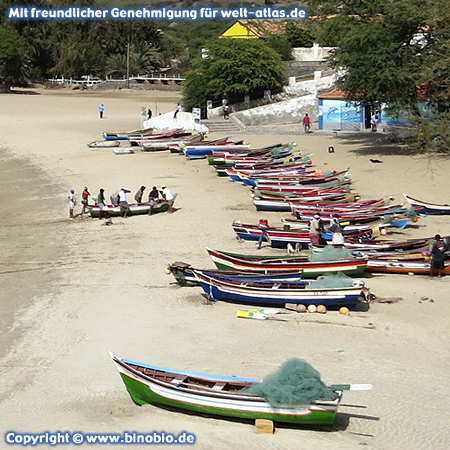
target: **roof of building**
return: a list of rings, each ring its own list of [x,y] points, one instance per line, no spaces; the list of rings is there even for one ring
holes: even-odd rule
[[[226,30],[220,37],[223,38],[251,38],[255,39],[262,38],[273,35],[280,35],[285,33],[285,29],[288,21],[282,20],[238,20]]]
[[[347,93],[344,91],[340,89],[333,89],[331,91],[317,95],[317,98],[322,99],[334,99],[345,100],[347,97]]]

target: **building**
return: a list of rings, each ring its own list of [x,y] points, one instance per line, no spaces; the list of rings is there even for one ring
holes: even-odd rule
[[[363,102],[357,103],[351,103],[346,100],[346,93],[338,88],[331,91],[317,95],[319,111],[319,121],[318,126],[319,130],[361,131],[370,128],[370,119],[375,110],[374,106]],[[379,127],[404,124],[408,121],[404,118],[391,116],[386,110],[384,106],[375,108],[380,111],[379,118]]]
[[[285,33],[285,29],[288,22],[280,20],[238,20],[220,35],[220,38],[250,39],[261,39],[276,35],[282,35]]]

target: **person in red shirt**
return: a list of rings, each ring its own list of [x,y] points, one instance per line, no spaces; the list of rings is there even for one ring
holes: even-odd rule
[[[83,208],[80,215],[82,218],[83,214],[84,214],[88,212],[88,199],[91,194],[89,193],[88,188],[86,185],[85,187],[82,194],[82,200]]]
[[[309,133],[310,131],[311,126],[311,122],[310,118],[308,114],[305,114],[302,121],[305,133]]]

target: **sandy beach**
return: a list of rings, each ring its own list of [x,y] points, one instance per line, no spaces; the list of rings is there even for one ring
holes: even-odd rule
[[[64,432],[109,433],[166,431],[175,434],[185,431],[196,434],[197,449],[294,449],[349,450],[361,448],[384,450],[448,449],[450,411],[445,400],[450,391],[449,278],[431,280],[424,276],[374,275],[363,280],[378,297],[400,297],[404,300],[391,304],[373,303],[369,311],[338,318],[348,326],[317,323],[300,319],[296,322],[238,320],[235,312],[248,307],[220,302],[206,306],[200,288],[181,288],[165,271],[167,264],[180,260],[202,268],[214,267],[204,247],[251,253],[255,244],[238,242],[231,228],[233,219],[255,224],[262,216],[277,226],[283,213],[257,213],[247,187],[218,176],[205,160],[187,161],[184,156],[163,152],[116,155],[109,149],[89,149],[86,144],[100,139],[102,131],[139,129],[141,107],[151,107],[154,114],[172,111],[180,99],[179,92],[121,91],[96,92],[33,88],[0,95],[1,125],[0,141],[2,254],[0,273],[2,284],[0,421],[3,440],[7,430],[22,433]],[[371,392],[345,392],[343,403],[362,407],[341,406],[333,432],[325,432],[286,426],[276,428],[275,435],[257,435],[251,423],[198,416],[133,404],[109,357],[108,350],[120,356],[165,367],[252,378],[265,377],[290,358],[303,358],[319,371],[325,383],[371,383]],[[449,203],[447,187],[450,159],[397,149],[382,133],[339,134],[315,132],[304,136],[299,125],[254,128],[232,136],[256,147],[295,140],[300,151],[311,154],[315,165],[324,170],[350,168],[353,190],[366,199],[392,195],[401,203],[403,193],[436,203]],[[84,185],[95,195],[104,187],[107,198],[123,186],[133,193],[141,186],[165,185],[178,194],[175,213],[113,219],[112,227],[87,216],[69,221],[67,194],[74,188],[80,201]],[[450,235],[448,216],[422,217],[415,227],[390,234],[392,238]],[[105,104],[105,119],[98,118],[98,105]],[[124,449],[129,445],[103,445],[107,448]],[[329,312],[322,320],[337,318],[337,313]],[[379,164],[370,163],[370,157],[383,161]],[[224,137],[210,132],[210,139]],[[273,248],[260,251],[277,254]]]

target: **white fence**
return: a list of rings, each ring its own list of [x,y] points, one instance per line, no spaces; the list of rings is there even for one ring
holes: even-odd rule
[[[105,80],[101,80],[97,78],[92,78],[88,76],[83,78],[79,80],[71,78],[65,78],[63,75],[59,78],[54,78],[46,80],[50,83],[57,84],[82,85],[89,86],[101,83],[104,81],[112,82],[116,81],[119,82],[125,81],[128,79],[126,77],[115,79],[111,77],[107,77]],[[128,78],[129,81],[142,82],[148,81],[149,82],[176,83],[182,82],[185,78],[182,78],[180,74],[176,75],[158,74],[149,74],[147,75],[143,75],[133,76]]]

